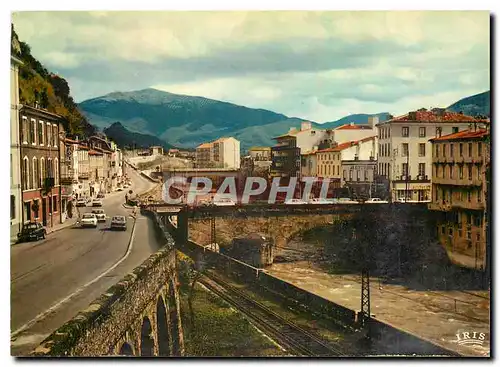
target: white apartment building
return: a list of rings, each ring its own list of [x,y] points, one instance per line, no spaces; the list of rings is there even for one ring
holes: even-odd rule
[[[440,108],[435,108],[431,110],[421,109],[377,124],[378,130],[378,173],[386,177],[389,181],[391,197],[393,201],[406,198],[411,201],[426,202],[431,200],[432,155],[430,139],[468,129],[471,124],[484,122],[485,121],[458,113],[453,113]]]
[[[11,137],[10,154],[10,209],[11,213],[10,220],[10,235],[12,238],[17,237],[17,233],[21,230],[22,224],[22,202],[20,156],[19,115],[19,80],[18,78],[19,66],[23,63],[15,57],[11,56],[10,79],[11,79],[10,86],[11,109],[10,110],[10,133]]]
[[[232,137],[223,137],[209,143],[203,143],[196,148],[196,164],[197,168],[215,168],[240,169],[240,142]]]

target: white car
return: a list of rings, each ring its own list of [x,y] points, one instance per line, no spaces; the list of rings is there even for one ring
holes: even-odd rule
[[[388,204],[388,201],[383,200],[379,198],[371,198],[367,200],[364,202],[367,204]]]
[[[301,199],[293,198],[294,199],[289,199],[285,201],[285,204],[288,205],[300,205],[307,204],[307,202]]]
[[[103,209],[93,209],[92,212],[93,215],[94,213],[96,217],[98,221],[99,222],[105,222],[106,220],[106,215]]]
[[[235,206],[236,204],[232,199],[228,198],[214,198],[213,203],[214,205],[219,206]]]
[[[331,200],[333,199],[319,198],[312,198],[314,199],[310,199],[308,203],[311,204],[315,205],[318,204],[332,204],[335,202]]]
[[[81,220],[81,226],[84,227],[97,227],[98,221],[96,215],[91,213],[84,213]]]
[[[349,198],[339,198],[338,201],[339,204],[358,204],[358,202]]]
[[[101,207],[102,205],[102,200],[98,199],[94,199],[92,202],[92,206],[95,207]]]
[[[76,203],[76,206],[79,207],[86,207],[87,203],[87,200],[85,199],[78,199]]]

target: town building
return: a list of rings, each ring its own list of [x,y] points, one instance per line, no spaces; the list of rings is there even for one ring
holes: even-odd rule
[[[21,160],[21,173],[23,209],[23,223],[39,221],[45,226],[53,226],[61,222],[60,209],[59,159],[60,155],[59,133],[62,129],[61,125],[62,117],[37,106],[22,105],[19,112],[20,118]]]
[[[196,168],[215,168],[236,169],[240,169],[240,142],[232,137],[223,137],[209,143],[203,143],[196,148]]]
[[[331,130],[327,130],[328,137],[331,142],[335,142],[338,144],[340,144],[351,141],[359,141],[369,137],[378,135],[378,129],[376,125],[379,123],[379,118],[375,116],[369,116],[367,124],[358,124],[350,123],[339,126]]]
[[[10,139],[11,143],[10,148],[10,234],[11,238],[16,238],[18,233],[22,228],[23,221],[22,214],[22,199],[20,158],[21,154],[20,143],[20,135],[19,112],[20,105],[19,100],[19,67],[23,63],[15,57],[11,56],[10,71],[10,97],[11,101],[10,116]]]
[[[76,203],[73,202],[75,187],[78,183],[78,175],[77,177],[78,166],[77,153],[79,142],[65,137],[65,133],[61,131],[60,138],[60,155],[59,159],[60,163],[60,175],[61,197],[61,222],[64,222],[66,218],[73,218],[73,208]]]
[[[164,154],[163,149],[163,147],[159,146],[152,146],[148,149],[150,150],[150,155],[162,155]]]
[[[429,111],[425,109],[410,112],[402,116],[396,117],[377,124],[378,128],[379,151],[378,160],[378,173],[388,179],[392,201],[403,200],[422,202],[430,202],[431,196],[432,156],[430,138],[454,133],[468,129],[470,124],[484,122],[486,120],[448,111],[439,108],[435,108]]]
[[[316,177],[317,175],[317,150],[313,150],[301,154],[301,176],[302,178],[307,177]]]
[[[484,270],[486,259],[486,246],[487,240],[486,229],[488,189],[487,184],[487,173],[490,162],[490,135],[488,130],[475,126],[463,131],[441,136],[430,140],[432,156],[432,201],[429,205],[429,209],[440,213],[437,221],[439,241],[446,249],[451,259],[455,262],[467,267]]]
[[[90,198],[90,169],[89,150],[88,145],[82,142],[77,145],[76,150],[77,155],[76,164],[74,164],[78,181],[76,188],[75,185],[73,191],[76,199],[81,198]]]
[[[168,156],[171,157],[175,157],[180,154],[179,149],[177,149],[172,148],[168,150]]]
[[[255,161],[271,161],[271,147],[251,147],[248,151],[251,158]]]

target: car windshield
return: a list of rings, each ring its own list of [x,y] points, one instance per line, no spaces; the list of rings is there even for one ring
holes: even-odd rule
[[[85,219],[90,219],[95,217],[94,214],[84,214],[83,217]]]
[[[34,223],[26,225],[26,228],[29,229],[35,229],[39,226],[38,225],[37,223]]]
[[[93,210],[92,213],[95,214],[101,214],[105,211],[101,210]]]
[[[113,221],[120,222],[124,222],[125,220],[125,218],[121,216],[115,216],[117,217],[113,217]]]

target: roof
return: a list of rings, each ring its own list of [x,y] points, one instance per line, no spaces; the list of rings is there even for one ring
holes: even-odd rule
[[[378,137],[375,135],[373,136],[367,137],[360,140],[357,142],[362,142],[360,143],[372,140],[374,140]]]
[[[95,150],[90,149],[88,154],[91,155],[102,155],[102,153]]]
[[[336,147],[324,149],[317,151],[317,153],[332,152],[338,152],[343,150],[349,148],[357,143],[357,141],[350,141],[337,145]]]
[[[204,143],[200,145],[195,149],[211,148],[212,147],[212,143]]]
[[[270,147],[263,147],[256,146],[249,148],[249,151],[254,150],[269,150],[272,148]]]
[[[319,151],[315,150],[313,151],[307,151],[303,153],[300,154],[302,155],[314,155]]]
[[[350,124],[345,124],[338,127],[333,130],[361,130],[372,129],[372,126],[370,125],[355,124],[349,123]]]
[[[80,142],[78,141],[67,138],[66,139],[65,137],[64,142],[72,144],[77,144]]]
[[[294,138],[296,133],[294,132],[290,132],[273,138],[273,139],[277,139],[286,137],[290,137]]]
[[[425,110],[421,110],[417,111],[413,111],[408,113],[377,124],[378,125],[396,122],[414,121],[425,122],[489,122],[489,119],[479,118],[466,115],[449,111],[445,111],[441,113]]]
[[[88,146],[84,145],[82,145],[80,144],[78,148],[80,149],[89,150]]]
[[[436,141],[445,141],[464,140],[477,139],[485,137],[489,135],[489,131],[485,129],[479,129],[475,131],[465,130],[435,138],[428,140],[433,142]]]
[[[159,148],[163,149],[163,147],[161,146],[151,146],[150,149]]]

